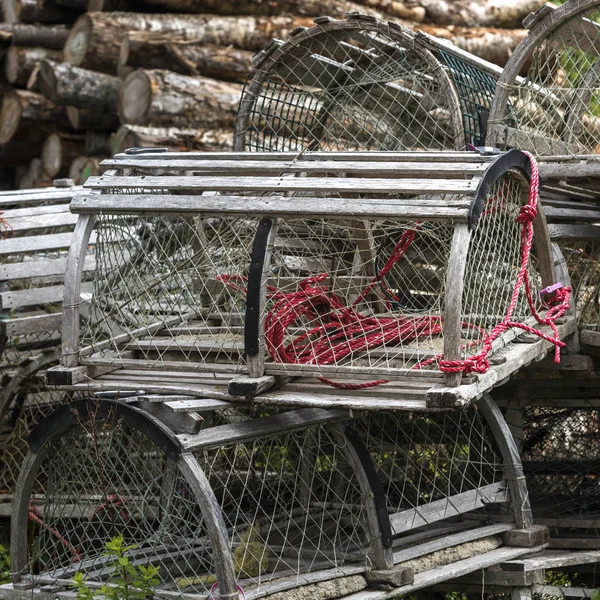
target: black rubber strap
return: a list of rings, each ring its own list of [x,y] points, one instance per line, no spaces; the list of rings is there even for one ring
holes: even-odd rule
[[[519,169],[529,181],[531,177],[531,167],[529,158],[521,150],[511,150],[498,157],[486,170],[476,190],[474,198],[470,206],[468,220],[469,229],[474,229],[483,211],[484,205],[490,189],[497,180],[504,175],[511,169]]]
[[[259,353],[260,345],[260,314],[261,282],[269,235],[273,223],[271,219],[263,218],[259,223],[253,243],[250,268],[249,268],[246,299],[246,308],[244,332],[245,354],[249,356],[255,356]]]
[[[181,446],[174,433],[162,423],[147,413],[128,404],[106,399],[84,399],[60,407],[36,425],[29,435],[28,444],[31,451],[35,454],[53,437],[61,434],[64,429],[78,423],[88,424],[93,416],[96,420],[103,421],[110,419],[119,422],[124,426],[138,430],[163,451],[167,458],[174,459],[181,453]]]
[[[380,480],[377,474],[375,466],[369,453],[357,431],[348,426],[345,429],[345,434],[347,438],[356,452],[359,459],[364,470],[372,492],[376,510],[377,517],[382,535],[382,543],[385,548],[392,548],[393,537],[391,524],[387,507],[387,500]]]

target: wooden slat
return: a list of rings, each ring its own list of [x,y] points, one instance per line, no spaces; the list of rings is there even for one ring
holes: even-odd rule
[[[26,217],[41,215],[46,215],[64,213],[69,213],[69,208],[68,203],[56,204],[48,205],[46,204],[38,206],[30,206],[23,208],[19,208],[3,210],[3,217],[10,221],[15,218]]]
[[[229,445],[246,442],[281,434],[321,424],[339,421],[349,418],[349,412],[340,410],[327,410],[307,408],[260,419],[254,419],[229,425],[224,425],[206,429],[195,435],[183,435],[177,436],[186,452],[217,447],[224,444]]]
[[[153,176],[134,177],[116,176],[90,177],[85,184],[88,189],[127,189],[170,190],[180,191],[195,190],[223,192],[243,191],[248,192],[256,191],[263,192],[309,191],[347,193],[367,192],[372,193],[448,193],[453,194],[474,193],[481,178],[475,177],[468,179],[443,179],[435,180],[430,178],[416,179],[380,179],[376,178],[312,177],[303,178],[278,176],[268,177],[253,177]]]
[[[354,161],[369,162],[376,161],[397,162],[492,162],[498,156],[486,156],[471,152],[455,152],[451,151],[433,152],[356,152],[352,151],[336,152],[318,151],[314,152],[306,152],[299,156],[297,152],[155,152],[146,152],[138,155],[122,153],[115,155],[113,159],[107,159],[100,164],[104,167],[112,164],[111,160],[117,161],[114,167],[121,168],[121,159],[126,163],[130,160],[142,161],[149,160],[192,160],[229,161],[233,160],[272,161],[276,160],[306,162],[314,160]]]
[[[475,510],[491,503],[500,503],[508,501],[508,488],[505,480],[497,483],[490,484],[483,487],[465,492],[424,505],[417,508],[407,510],[391,515],[390,520],[394,534],[398,534],[437,521]]]
[[[0,245],[0,255],[40,252],[65,249],[69,248],[73,237],[73,233],[68,233],[52,234],[36,236],[21,237],[4,239]],[[96,237],[96,232],[92,232],[89,243],[91,244],[95,243]]]
[[[5,206],[25,206],[39,204],[51,201],[54,203],[68,202],[84,189],[80,186],[71,188],[53,188],[34,190],[21,190],[10,192],[4,192],[0,194],[0,209]]]
[[[188,399],[184,400],[175,400],[164,402],[164,405],[171,410],[175,412],[191,412],[189,411],[199,412],[230,409],[236,407],[233,403],[225,401],[208,399]]]
[[[574,239],[593,240],[600,239],[600,226],[596,226],[588,224],[566,225],[549,224],[548,229],[552,240],[563,240]]]
[[[60,285],[56,286],[52,286],[5,292],[0,292],[0,308],[5,309],[54,303],[61,303],[63,300],[64,286]],[[87,292],[92,292],[92,283],[84,283],[82,286],[82,291]]]
[[[227,161],[178,159],[174,160],[165,159],[145,160],[133,157],[128,159],[119,159],[105,160],[102,164],[111,167],[152,170],[170,170],[193,171],[208,173],[256,173],[269,175],[283,173],[338,173],[348,175],[354,175],[403,178],[418,175],[425,175],[432,178],[448,178],[461,177],[483,173],[489,165],[483,162],[415,162],[339,161],[325,160],[299,161],[237,160]]]
[[[548,205],[544,210],[546,216],[549,221],[557,221],[561,222],[570,221],[580,221],[585,220],[593,222],[600,222],[600,210],[577,210],[553,207]]]
[[[552,569],[575,565],[580,565],[600,562],[600,551],[583,552],[552,550],[547,550],[537,555],[516,560],[502,563],[501,567],[505,570],[516,571],[530,571],[540,569]]]
[[[438,204],[428,207],[412,205],[408,202],[386,199],[314,198],[300,197],[286,198],[262,196],[218,196],[202,197],[201,203],[199,196],[178,195],[146,194],[118,195],[99,195],[76,198],[71,204],[71,210],[76,213],[91,214],[103,212],[114,214],[147,214],[176,215],[195,214],[227,216],[269,215],[287,217],[299,216],[330,217],[342,218],[346,217],[414,219],[431,220],[447,220],[466,221],[468,214],[468,206],[464,205],[442,207]]]
[[[47,277],[60,276],[64,275],[66,267],[66,258],[58,259],[43,258],[39,259],[35,259],[17,263],[10,263],[0,264],[0,280],[7,281],[29,279],[39,277]],[[83,270],[87,272],[95,270],[96,263],[94,255],[89,255],[85,258]]]
[[[9,337],[13,337],[36,333],[55,331],[61,329],[62,313],[55,313],[53,314],[29,316],[0,321],[0,335],[3,334]]]
[[[47,229],[74,225],[78,216],[69,212],[59,212],[57,213],[50,213],[38,215],[14,217],[3,215],[6,219],[14,234],[23,234],[30,231],[34,231],[42,229]]]

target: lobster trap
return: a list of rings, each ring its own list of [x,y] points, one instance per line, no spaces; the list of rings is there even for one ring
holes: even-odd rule
[[[254,57],[255,74],[246,84],[239,107],[233,147],[239,151],[369,150],[374,151],[437,150],[465,149],[465,144],[482,145],[485,139],[488,113],[501,69],[457,48],[452,44],[421,32],[415,33],[391,22],[384,23],[366,15],[354,14],[344,22],[325,17],[315,18],[316,26],[310,29],[298,28],[287,42],[272,40],[266,48]]]
[[[600,34],[598,1],[590,0],[582,2],[567,2],[555,10],[546,5],[526,19],[524,24],[531,30],[511,56],[500,78],[490,112],[487,143],[502,148],[516,147],[523,150],[529,150],[539,156],[559,155],[563,156],[593,154],[598,153],[600,138],[600,116],[598,98],[600,67],[597,44]],[[518,76],[524,69],[527,73],[522,79]]]
[[[132,567],[153,565],[157,570],[155,598],[237,598],[240,588],[248,600],[270,596],[294,598],[298,587],[309,585],[316,595],[319,586],[335,580],[340,595],[355,592],[375,583],[393,583],[397,593],[405,593],[538,550],[546,543],[545,530],[532,530],[529,504],[516,449],[501,415],[489,397],[483,397],[478,407],[441,414],[351,414],[344,410],[305,409],[289,411],[195,400],[182,411],[182,401],[140,395],[128,398],[84,400],[59,409],[33,432],[21,474],[12,527],[11,566],[15,583],[37,587],[52,584],[54,591],[67,588],[79,572],[90,588],[113,585],[116,566],[105,552],[105,541],[122,535]],[[181,417],[201,412],[205,418],[202,427],[182,433],[183,418],[174,431],[143,408],[160,404],[165,413],[178,407]],[[388,598],[388,592],[372,590],[373,598]]]
[[[523,327],[550,326],[567,305],[565,295],[545,296],[539,290],[555,283],[547,230],[541,214],[529,202],[529,163],[524,155],[514,152],[495,158],[473,154],[385,154],[385,163],[375,154],[264,154],[230,155],[158,154],[120,155],[105,164],[116,169],[87,183],[91,194],[72,203],[72,211],[81,214],[68,265],[72,275],[66,288],[62,366],[48,372],[48,383],[72,390],[143,389],[156,393],[179,393],[224,400],[251,395],[258,401],[319,406],[390,407],[401,408],[463,405],[530,361],[542,357],[555,341],[551,330],[529,346],[518,343]],[[96,272],[91,299],[82,301],[78,268],[92,228],[96,227]],[[573,331],[572,317],[557,325],[563,336]],[[364,391],[378,384],[377,398]]]

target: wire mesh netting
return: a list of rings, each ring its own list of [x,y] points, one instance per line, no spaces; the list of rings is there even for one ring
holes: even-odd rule
[[[490,130],[497,133],[495,142],[503,147],[516,147],[531,151],[537,155],[568,154],[590,154],[599,152],[600,136],[600,66],[597,43],[600,32],[600,11],[596,6],[562,22],[559,27],[549,33],[535,47],[528,62],[527,72],[524,78],[508,83],[508,106],[499,122],[490,123]]]
[[[566,406],[544,407],[528,407],[523,409],[524,427],[522,436],[521,453],[535,518],[570,519],[571,527],[589,529],[589,533],[596,536],[600,533],[593,523],[600,514],[600,485],[597,466],[600,455],[600,416],[594,402],[590,402],[589,408],[574,408]]]
[[[557,241],[566,262],[571,281],[573,301],[572,304],[575,308],[580,329],[597,330],[600,322],[600,241],[584,239],[566,239]]]
[[[354,424],[371,456],[386,495],[388,511],[392,514],[412,510],[412,517],[407,516],[403,527],[399,532],[423,525],[429,517],[421,517],[420,511],[432,503],[441,501],[446,506],[437,513],[439,519],[451,517],[465,509],[459,509],[451,497],[502,482],[503,478],[503,461],[490,429],[475,407],[462,411],[425,414],[404,412],[400,413],[371,413],[364,419],[357,420]],[[467,510],[475,508],[475,495],[471,506]],[[494,510],[491,505],[485,510]]]
[[[239,583],[246,591],[269,584],[272,580],[287,577],[299,577],[297,584],[303,584],[302,574],[339,567],[350,562],[368,566],[371,560],[370,556],[377,534],[369,530],[366,503],[370,501],[370,494],[360,487],[349,444],[341,432],[331,427],[321,426],[291,433],[277,435],[251,442],[232,444],[224,443],[217,448],[195,454],[207,476],[222,510],[234,557],[234,565]]]
[[[244,299],[237,292],[238,278],[246,277],[250,262],[250,254],[258,220],[250,218],[157,217],[101,216],[97,220],[96,272],[88,317],[81,343],[111,353],[117,360],[132,352],[158,366],[175,355],[195,363],[209,362],[230,364],[235,370],[242,362],[243,340],[242,321],[245,309]]]
[[[275,47],[258,66],[256,76],[247,82],[239,108],[235,142],[237,150],[289,151],[322,150],[397,150],[460,149],[464,147],[464,138],[456,93],[445,71],[429,51],[415,46],[413,33],[384,23],[349,20],[322,24],[298,35],[280,47]]]
[[[201,511],[189,486],[172,460],[168,460],[161,450],[140,431],[126,426],[114,413],[104,420],[81,421],[50,441],[46,455],[34,484],[29,510],[29,557],[28,572],[51,579],[71,579],[76,571],[81,571],[88,583],[105,582],[115,573],[111,558],[106,556],[105,542],[122,535],[127,545],[136,545],[127,553],[133,566],[153,564],[159,568],[160,588],[177,590],[179,578],[200,572],[214,573],[214,561]]]

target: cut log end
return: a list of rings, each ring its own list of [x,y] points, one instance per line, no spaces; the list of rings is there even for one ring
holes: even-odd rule
[[[42,61],[39,66],[38,77],[38,85],[41,92],[45,97],[54,102],[56,101],[56,91],[57,83],[55,74],[51,64],[45,61]]]
[[[61,140],[58,134],[52,134],[47,138],[42,147],[41,158],[43,171],[48,177],[53,178],[56,176],[60,169],[62,162],[62,155]]]
[[[12,139],[16,132],[21,118],[22,110],[21,102],[17,93],[12,90],[4,94],[0,111],[0,145],[5,145]]]
[[[76,66],[80,66],[84,63],[92,33],[92,20],[86,15],[82,15],[74,24],[68,37],[65,43],[63,55],[64,61]]]
[[[148,74],[141,69],[132,73],[124,82],[122,86],[119,101],[119,112],[124,122],[131,124],[145,124],[148,119],[148,115],[152,100],[152,85]]]

